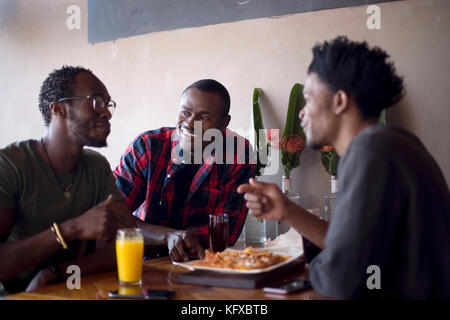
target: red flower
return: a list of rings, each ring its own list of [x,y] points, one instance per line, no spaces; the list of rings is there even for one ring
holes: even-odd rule
[[[299,153],[304,149],[305,145],[305,144],[302,138],[298,135],[288,135],[283,138],[282,143],[282,148],[284,152],[291,153]]]
[[[279,149],[280,147],[280,138],[279,129],[273,129],[273,128],[267,130],[267,140],[270,145],[274,148]]]

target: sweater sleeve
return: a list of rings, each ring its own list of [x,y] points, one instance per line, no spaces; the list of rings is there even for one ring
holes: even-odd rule
[[[386,263],[390,245],[394,239],[395,229],[399,221],[402,203],[402,190],[396,190],[396,179],[388,162],[368,148],[360,147],[353,149],[341,159],[339,184],[339,188],[334,215],[330,224],[325,240],[325,249],[310,264],[310,276],[313,286],[317,291],[326,296],[340,298],[354,298],[364,296],[368,294],[377,294],[376,290],[369,292],[367,281],[372,274],[368,267],[372,265],[379,266],[382,280],[383,268]]]

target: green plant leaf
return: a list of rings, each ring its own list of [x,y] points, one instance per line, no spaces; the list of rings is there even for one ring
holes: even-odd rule
[[[339,161],[339,157],[336,152],[335,150],[331,151],[321,151],[321,160],[322,164],[325,169],[330,175],[335,176],[337,175],[337,169]]]
[[[288,135],[296,134],[299,135],[304,136],[304,134],[300,124],[299,114],[305,103],[302,92],[303,92],[303,87],[300,83],[296,83],[291,90],[289,101],[288,109],[286,119],[286,123],[285,128],[283,134],[283,138]]]
[[[301,127],[301,122],[299,118],[300,113],[305,104],[305,101],[303,95],[303,85],[296,83],[291,89],[285,126],[283,134],[283,138],[289,135],[299,135],[303,140],[306,144],[306,137]],[[284,167],[289,166],[288,171],[292,170],[300,165],[300,154],[293,155],[289,153],[286,153],[282,148],[282,163]]]
[[[327,152],[321,152],[321,161],[323,166],[328,173],[329,173],[329,164],[330,160],[328,156]]]
[[[257,131],[260,129],[264,129],[261,110],[259,100],[261,93],[261,89],[259,88],[255,88],[253,94],[253,116],[254,130]],[[258,138],[258,134],[256,137]]]
[[[329,170],[330,175],[335,176],[337,175],[337,171],[338,163],[339,158],[336,152],[335,151],[331,151],[333,152],[330,152]]]
[[[259,152],[260,148],[266,145],[265,136],[263,141],[260,141],[259,132],[260,129],[264,129],[261,110],[259,101],[262,91],[260,88],[255,88],[253,94],[253,100],[252,98],[253,106],[253,118],[254,140],[254,144],[253,148],[256,155],[256,161],[255,176],[259,176],[263,173],[261,171],[266,165],[260,162]]]

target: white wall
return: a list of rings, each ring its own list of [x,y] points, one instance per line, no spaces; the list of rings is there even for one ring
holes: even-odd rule
[[[388,113],[388,121],[401,125],[417,134],[440,164],[448,182],[450,178],[450,151],[448,146],[450,111],[448,107],[450,75],[448,32],[450,28],[450,1],[428,0],[406,1],[380,4],[382,30],[369,30],[366,26],[366,6],[297,14],[155,33],[92,45],[87,42],[87,1],[65,0],[54,1],[0,0],[0,94],[1,98],[0,147],[17,140],[40,137],[45,130],[37,102],[40,85],[50,71],[65,64],[89,67],[103,81],[118,104],[117,111],[112,120],[112,132],[109,138],[109,147],[98,150],[106,155],[113,168],[117,165],[120,156],[129,142],[138,134],[146,130],[174,124],[181,90],[194,81],[208,77],[217,79],[229,89],[232,99],[230,128],[248,130],[250,122],[251,99],[254,86],[264,90],[264,119],[266,127],[283,127],[290,89],[294,83],[304,81],[311,56],[311,48],[315,43],[341,35],[346,35],[355,40],[366,40],[373,45],[379,45],[390,53],[400,74],[405,77],[408,95]],[[294,170],[294,189],[302,194],[302,203],[307,207],[322,206],[323,195],[329,192],[329,178],[321,165],[318,152],[307,150],[302,155],[301,167]],[[71,3],[81,6],[82,21],[81,30],[67,30],[66,25],[66,9]],[[281,174],[265,179],[280,182]]]

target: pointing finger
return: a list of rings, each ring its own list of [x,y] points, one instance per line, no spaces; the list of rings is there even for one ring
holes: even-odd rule
[[[244,195],[244,199],[250,202],[256,202],[267,203],[268,201],[266,197],[261,195],[249,193],[247,193]]]
[[[255,189],[249,184],[244,184],[240,185],[237,189],[237,192],[241,194],[243,193],[250,192],[251,192]]]
[[[269,183],[258,181],[253,178],[250,178],[249,182],[251,186],[252,186],[257,189],[260,189],[265,187],[269,185]]]

